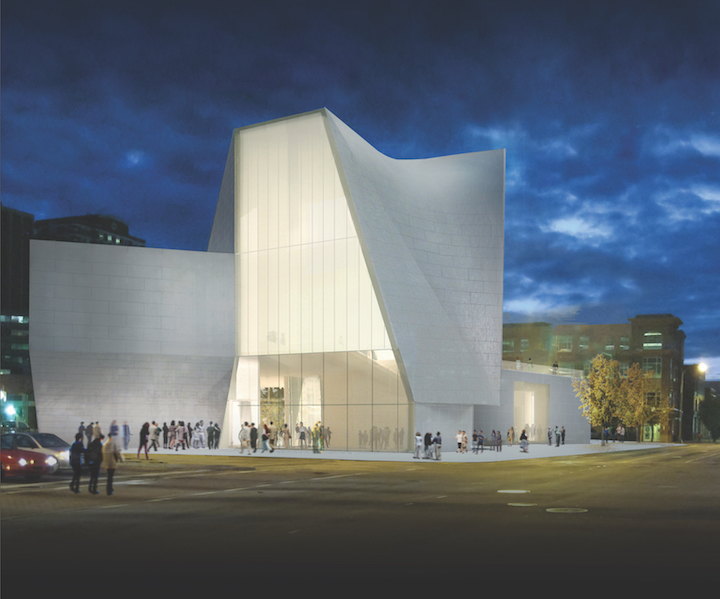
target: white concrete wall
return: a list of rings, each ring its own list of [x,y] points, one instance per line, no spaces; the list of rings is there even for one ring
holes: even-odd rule
[[[519,371],[512,369],[502,370],[502,389],[500,406],[475,406],[474,429],[483,430],[487,439],[491,430],[502,430],[504,435],[513,424],[513,415],[515,382],[521,382],[533,385],[549,385],[549,424],[551,428],[564,426],[566,430],[566,443],[590,443],[590,427],[579,408],[580,404],[572,385],[572,377],[561,376],[546,373]],[[519,441],[520,430],[516,430]]]
[[[151,420],[220,420],[224,412],[234,353],[234,274],[233,255],[130,247],[121,247],[32,240],[30,251],[30,354],[39,427],[71,441],[80,421],[99,420],[105,431],[113,419],[127,420],[136,436],[143,422]]]
[[[505,155],[503,150],[420,160],[394,160],[379,153],[347,126],[328,112],[328,121],[358,232],[394,346],[398,348],[414,400],[419,403],[476,404],[496,405],[500,402],[504,218],[504,187]]]

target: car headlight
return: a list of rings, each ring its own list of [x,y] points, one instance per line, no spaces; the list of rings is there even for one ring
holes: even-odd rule
[[[18,465],[22,467],[26,466],[27,464],[28,463],[26,459],[22,458],[21,458],[17,460]]]
[[[58,460],[53,456],[48,456],[46,460],[46,464],[52,467],[58,464]]]
[[[66,451],[61,454],[63,461],[68,462],[69,462],[70,455],[70,451]]]

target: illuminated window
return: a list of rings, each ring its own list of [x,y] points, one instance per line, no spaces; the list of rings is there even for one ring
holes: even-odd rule
[[[572,352],[572,336],[557,336],[557,352]]]
[[[662,371],[662,357],[644,357],[642,367],[644,372],[651,372],[655,378],[660,378]]]
[[[662,349],[662,333],[658,332],[644,332],[643,350],[657,350]]]

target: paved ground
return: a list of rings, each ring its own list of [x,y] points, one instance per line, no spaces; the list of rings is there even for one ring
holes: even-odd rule
[[[602,447],[599,440],[585,444],[570,444],[557,446],[545,444],[530,444],[528,453],[521,452],[518,445],[512,446],[504,445],[500,452],[487,450],[474,455],[471,450],[464,454],[455,453],[455,443],[446,444],[442,456],[442,461],[452,463],[470,463],[499,462],[554,457],[582,455],[600,455],[613,452],[668,448],[674,445],[661,443],[611,442]],[[411,453],[325,451],[315,455],[311,449],[304,450],[279,448],[274,452],[263,452],[259,449],[251,457],[273,459],[279,457],[287,458],[347,460],[356,461],[377,461],[410,462],[416,461]],[[239,449],[216,450],[198,449],[192,448],[185,451],[188,455],[241,456]],[[157,452],[153,451],[149,455],[158,454],[162,455],[182,454],[184,450],[169,450],[161,449]],[[136,455],[136,452],[128,451],[128,455]]]
[[[117,589],[132,593],[147,589],[186,595],[262,587],[274,589],[279,580],[290,589],[335,582],[410,580],[472,581],[486,591],[491,580],[516,590],[544,588],[552,580],[584,580],[600,586],[618,578],[627,581],[705,580],[715,576],[720,527],[720,446],[711,444],[683,445],[611,444],[605,447],[593,443],[581,446],[531,446],[528,456],[515,447],[477,455],[445,452],[443,461],[414,460],[409,454],[279,451],[240,458],[237,451],[165,452],[140,460],[130,453],[117,472],[114,496],[70,493],[67,473],[35,483],[10,482],[2,484],[2,596],[14,597],[30,588],[39,597],[41,587],[55,593],[72,588],[114,596]]]

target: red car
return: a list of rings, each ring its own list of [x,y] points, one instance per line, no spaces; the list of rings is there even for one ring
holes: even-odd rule
[[[28,478],[38,478],[47,474],[52,474],[57,471],[59,463],[56,457],[32,451],[17,449],[8,449],[2,448],[0,451],[2,470],[2,478],[16,476]]]

